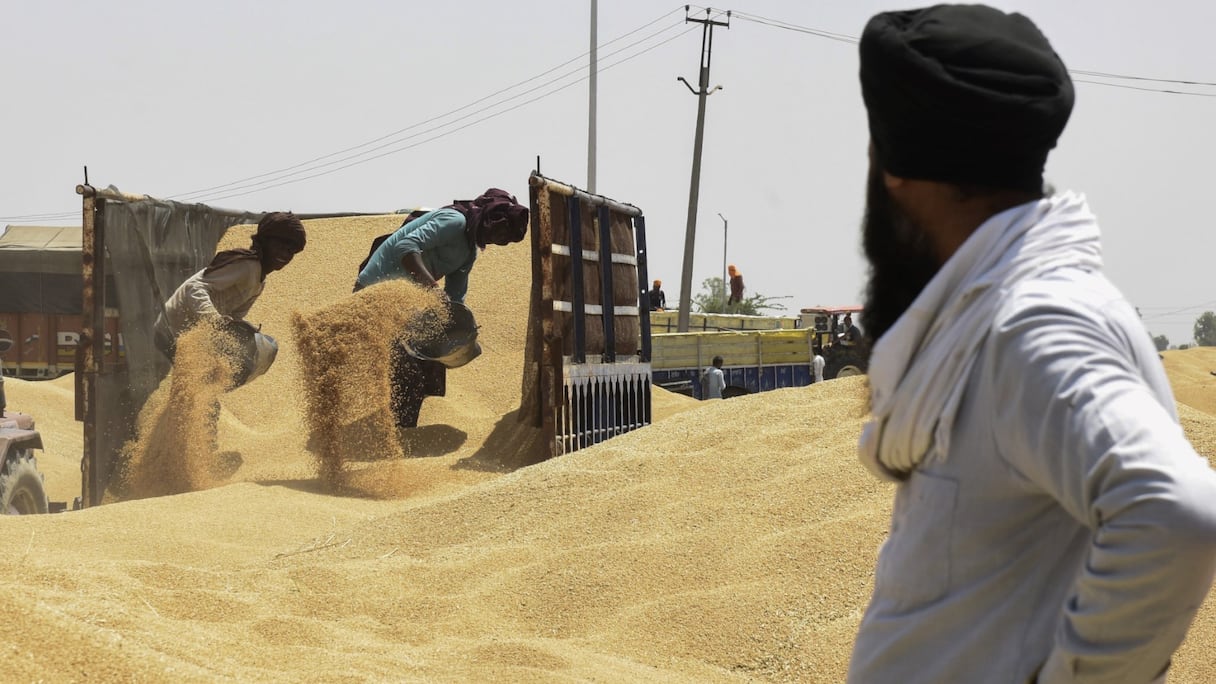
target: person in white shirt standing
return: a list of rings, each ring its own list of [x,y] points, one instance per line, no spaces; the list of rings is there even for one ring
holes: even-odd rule
[[[824,381],[824,370],[826,362],[822,354],[822,349],[817,342],[812,349],[813,353],[812,366],[813,364],[814,382],[816,383]]]
[[[1043,168],[1070,115],[1075,96],[1067,68],[1028,18],[979,5],[937,7],[878,14],[867,24],[860,40],[860,77],[872,142],[863,245],[870,267],[862,325],[873,343],[869,374],[871,418],[858,444],[862,461],[875,475],[897,483],[890,533],[879,554],[873,593],[854,643],[848,681],[868,684],[962,682],[1124,682],[1139,684],[1160,681],[1210,587],[1216,566],[1216,474],[1186,440],[1167,378],[1137,313],[1103,273],[1098,224],[1083,198],[1071,192],[1044,197]]]
[[[724,361],[721,356],[715,356],[712,360],[712,366],[706,369],[702,377],[702,399],[723,399],[723,391],[726,387],[726,382],[722,368]]]

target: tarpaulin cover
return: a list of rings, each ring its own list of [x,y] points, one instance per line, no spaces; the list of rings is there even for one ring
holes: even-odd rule
[[[257,222],[263,214],[259,212],[240,212],[152,198],[136,201],[104,200],[96,218],[108,253],[107,274],[113,281],[117,302],[106,300],[106,307],[118,307],[127,360],[125,367],[103,368],[98,376],[97,389],[98,464],[107,480],[116,456],[125,440],[131,435],[140,409],[169,370],[169,362],[156,348],[153,341],[154,322],[163,309],[164,302],[186,279],[210,263],[220,239],[231,225]]]
[[[79,226],[69,227],[25,226],[9,225],[0,236],[0,313],[34,313],[64,315],[80,315],[82,302],[81,231]],[[110,301],[115,301],[113,282],[109,279],[107,296]]]

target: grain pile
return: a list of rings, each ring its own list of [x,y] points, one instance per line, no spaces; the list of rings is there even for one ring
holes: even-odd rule
[[[1208,414],[1216,415],[1216,378],[1213,374],[1216,370],[1216,348],[1204,348],[1200,347],[1186,350],[1175,350],[1162,353],[1163,361],[1177,401]]]
[[[353,270],[371,237],[391,227],[394,217],[309,222],[309,248],[287,270],[272,275],[251,317],[283,345],[269,374],[221,398],[220,449],[240,452],[241,463],[227,485],[188,494],[112,504],[80,512],[6,520],[0,540],[0,619],[22,628],[6,631],[6,677],[16,681],[417,681],[840,682],[871,584],[874,559],[889,519],[891,489],[868,476],[856,462],[855,445],[864,415],[864,378],[853,378],[726,401],[696,402],[655,390],[656,424],[575,454],[521,468],[535,453],[535,435],[516,421],[527,309],[528,255],[526,244],[485,252],[473,273],[469,303],[481,324],[482,358],[449,374],[447,397],[427,399],[420,423],[424,428],[412,457],[371,461],[374,479],[393,480],[392,497],[330,495],[320,488],[310,453],[302,365],[290,323],[292,312],[318,313],[349,296]],[[65,498],[51,476],[78,464],[78,426],[72,426],[70,384],[12,382],[9,402],[38,414],[48,448],[41,462],[54,498]],[[1177,660],[1170,682],[1214,682],[1216,619],[1209,603]],[[1216,416],[1181,405],[1186,430],[1209,458],[1216,452]],[[66,491],[79,493],[78,471]]]

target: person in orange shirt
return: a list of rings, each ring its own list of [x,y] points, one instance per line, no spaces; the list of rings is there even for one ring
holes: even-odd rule
[[[727,304],[738,304],[742,302],[743,294],[745,288],[741,272],[739,272],[735,265],[731,264],[728,268],[730,291],[731,291]]]
[[[661,289],[662,281],[658,279],[654,279],[652,288],[648,293],[650,311],[663,311],[666,309],[665,294]]]

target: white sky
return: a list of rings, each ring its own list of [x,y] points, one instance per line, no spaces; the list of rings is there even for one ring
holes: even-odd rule
[[[498,185],[523,197],[538,154],[544,174],[585,188],[587,181],[587,107],[588,0],[421,2],[278,0],[8,2],[0,22],[0,78],[6,97],[0,116],[0,223],[79,224],[79,199],[73,191],[87,163],[92,184],[169,198],[273,172],[382,138],[378,151],[260,186],[253,192],[227,187],[187,197],[217,206],[252,210],[387,211],[418,205],[436,206]],[[715,33],[711,84],[724,87],[708,103],[693,289],[722,270],[722,214],[729,220],[728,259],[742,270],[750,291],[785,297],[788,308],[859,302],[865,268],[858,245],[868,138],[857,79],[856,45],[736,18]],[[1213,97],[1194,97],[1078,83],[1075,113],[1048,165],[1049,181],[1086,194],[1103,227],[1107,272],[1144,315],[1147,328],[1176,344],[1189,341],[1195,317],[1216,307],[1209,246],[1211,175],[1203,160],[1216,160],[1216,87],[1116,80],[1130,86],[1203,92]],[[700,26],[683,23],[683,6],[647,0],[599,0],[600,68],[637,56],[599,73],[597,192],[642,207],[648,220],[651,276],[663,279],[670,303],[678,300],[697,100],[675,77],[697,84]],[[1208,45],[1216,2],[1167,0],[1147,5],[1126,0],[1010,1],[992,4],[1027,14],[1040,26],[1070,69],[1216,83],[1216,53]],[[854,0],[743,0],[727,9],[855,37],[873,12],[910,5]],[[571,76],[497,106],[492,104],[570,72]],[[485,118],[571,83],[570,87],[481,122]],[[603,45],[667,13],[662,20],[619,41]],[[323,159],[320,164],[369,150],[370,145]],[[483,101],[476,101],[522,81],[526,83]],[[12,216],[58,215],[19,222]],[[530,81],[570,59],[568,66]]]

